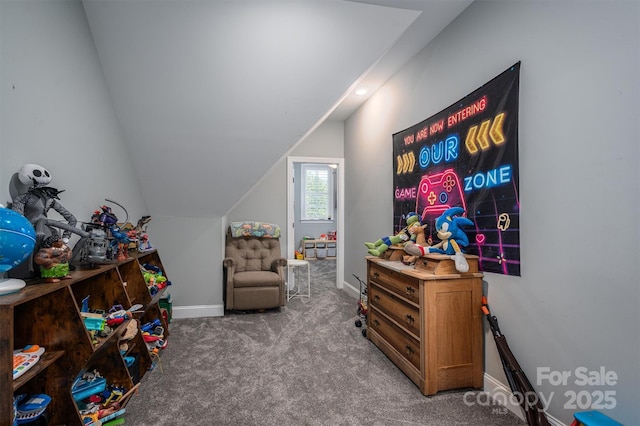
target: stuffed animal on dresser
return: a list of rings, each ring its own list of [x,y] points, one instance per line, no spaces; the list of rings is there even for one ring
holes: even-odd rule
[[[394,235],[392,236],[383,237],[372,243],[368,242],[363,243],[368,249],[368,253],[374,256],[381,256],[391,245],[405,243],[408,241],[415,241],[417,235],[409,233],[409,228],[415,225],[420,225],[420,218],[415,212],[407,213],[406,220],[407,226]]]
[[[469,266],[464,254],[463,248],[469,245],[468,237],[462,227],[475,225],[472,221],[462,215],[466,212],[462,207],[453,207],[445,211],[436,220],[436,231],[440,242],[433,246],[424,246],[416,244],[407,244],[404,248],[407,253],[414,256],[421,256],[428,253],[438,253],[450,255],[455,264],[456,270],[463,273],[469,271]]]

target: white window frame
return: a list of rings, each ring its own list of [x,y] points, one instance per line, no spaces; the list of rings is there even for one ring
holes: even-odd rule
[[[301,222],[312,222],[314,223],[329,222],[333,220],[334,210],[334,204],[333,173],[334,169],[325,164],[309,163],[301,164],[301,183],[300,188],[301,192],[300,196],[301,204]],[[328,217],[310,217],[307,215],[306,196],[306,189],[307,171],[314,171],[316,170],[326,171],[328,176],[327,189],[327,209]]]

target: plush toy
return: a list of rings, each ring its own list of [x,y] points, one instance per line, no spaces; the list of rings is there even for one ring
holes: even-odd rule
[[[374,256],[379,256],[385,252],[391,245],[402,243],[409,241],[415,241],[417,235],[409,233],[409,228],[414,225],[420,225],[420,221],[419,217],[416,213],[412,212],[407,214],[406,219],[407,226],[394,235],[392,236],[383,237],[375,242],[374,243],[366,242],[363,244],[369,249],[368,253]]]
[[[411,254],[411,249],[407,248],[413,245],[417,245],[423,247],[428,245],[425,234],[425,229],[427,226],[427,224],[421,225],[419,221],[408,227],[408,231],[411,235],[415,237],[406,242],[404,246],[404,251],[411,255],[407,256],[403,256],[402,261],[405,264],[409,265],[415,263],[419,255]]]
[[[80,240],[74,246],[69,263],[75,260],[89,237],[88,233],[76,227],[77,221],[74,215],[65,208],[60,202],[59,194],[64,191],[47,186],[52,180],[51,174],[42,166],[35,164],[24,164],[18,172],[17,177],[22,186],[27,188],[26,192],[18,194],[13,198],[11,209],[25,216],[33,225],[36,231],[36,251],[40,249],[45,238],[51,236],[60,236],[58,229],[62,230],[62,241],[66,246],[72,233],[80,236]],[[51,208],[60,214],[66,222],[55,220],[48,218],[48,213]]]
[[[433,246],[424,246],[416,244],[405,245],[405,251],[410,254],[416,256],[421,256],[427,253],[438,253],[450,255],[455,264],[456,270],[463,273],[469,271],[469,266],[464,256],[464,253],[461,247],[466,247],[469,243],[468,237],[461,227],[473,225],[472,221],[460,215],[465,213],[464,209],[460,207],[453,207],[445,211],[436,220],[436,226],[437,236],[441,241],[437,244]]]

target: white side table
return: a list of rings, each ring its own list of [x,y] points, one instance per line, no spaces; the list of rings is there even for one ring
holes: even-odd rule
[[[295,297],[306,297],[310,298],[310,266],[309,261],[304,260],[292,259],[287,259],[288,276],[287,285],[287,301],[288,301]],[[307,280],[306,284],[307,289],[306,293],[301,293],[302,287],[300,281],[296,287],[295,280],[296,268],[298,271],[298,277],[300,274],[300,269],[306,266]]]

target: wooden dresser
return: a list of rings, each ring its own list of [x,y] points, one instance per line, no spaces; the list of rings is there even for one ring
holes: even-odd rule
[[[367,337],[381,350],[416,384],[424,395],[431,395],[443,390],[471,387],[483,388],[483,337],[481,304],[482,292],[482,273],[478,271],[478,256],[466,256],[470,267],[469,272],[461,274],[456,271],[453,262],[446,255],[428,255],[418,259],[414,267],[376,257],[367,257],[368,297],[369,308]]]

